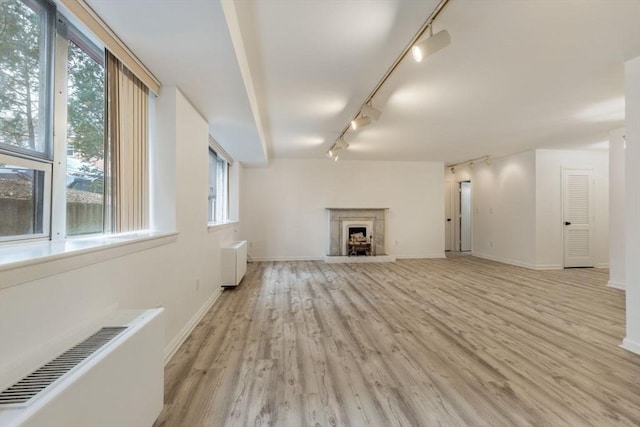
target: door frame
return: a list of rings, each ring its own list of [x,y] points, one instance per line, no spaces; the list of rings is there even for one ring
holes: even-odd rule
[[[563,268],[595,267],[595,254],[596,248],[594,243],[595,239],[595,172],[593,168],[565,167],[561,167],[561,205],[562,249],[562,262]],[[591,265],[579,266],[567,266],[567,233],[568,227],[564,224],[567,220],[565,209],[567,196],[566,192],[565,173],[571,171],[576,171],[587,172],[590,177],[589,184],[589,213],[590,233],[589,240],[591,259]]]
[[[462,247],[462,183],[469,183],[469,249],[464,251],[471,253],[473,250],[473,202],[472,191],[473,187],[470,179],[457,182],[457,207],[455,216],[457,220],[456,231],[456,245],[458,251],[463,252]]]
[[[445,210],[444,214],[445,226],[445,251],[455,252],[457,251],[455,243],[455,203],[454,199],[455,189],[455,181],[445,181]],[[447,237],[447,227],[449,227],[449,232]]]

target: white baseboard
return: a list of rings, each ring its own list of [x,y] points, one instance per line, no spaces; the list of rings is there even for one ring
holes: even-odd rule
[[[557,264],[538,264],[531,267],[531,268],[535,270],[560,270],[564,269],[564,266]]]
[[[606,286],[612,288],[622,290],[626,290],[626,287],[624,282],[621,282],[609,280]]]
[[[610,267],[609,263],[598,263],[593,267],[598,268],[608,268]]]
[[[511,259],[499,257],[493,255],[485,254],[477,252],[472,252],[471,255],[476,257],[498,262],[512,265],[534,270],[558,270],[563,268],[563,266],[555,264],[531,264]]]
[[[624,338],[622,344],[619,346],[624,349],[634,353],[640,355],[640,342],[633,341],[628,338]]]
[[[261,262],[286,261],[326,261],[328,256],[287,256],[265,257],[256,257],[249,254],[250,261]],[[394,258],[394,259],[415,259],[438,258],[446,258],[445,252],[437,254],[414,254],[392,255],[386,255]],[[339,255],[332,258],[341,258]]]
[[[222,291],[222,289],[216,289],[210,297],[200,308],[194,315],[180,332],[165,349],[164,364],[167,364],[204,316],[215,302]]]
[[[321,261],[325,259],[321,255],[320,257],[314,256],[295,256],[273,257],[255,257],[249,254],[250,261],[260,262],[279,261]]]

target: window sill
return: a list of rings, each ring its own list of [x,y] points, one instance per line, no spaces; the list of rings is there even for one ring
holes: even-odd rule
[[[223,229],[229,228],[238,224],[240,222],[236,220],[229,220],[231,221],[221,222],[209,222],[207,227],[209,233],[219,231]]]
[[[23,243],[0,246],[0,290],[26,282],[60,273],[107,260],[171,243],[176,241],[178,233],[144,231],[140,232],[53,241]]]

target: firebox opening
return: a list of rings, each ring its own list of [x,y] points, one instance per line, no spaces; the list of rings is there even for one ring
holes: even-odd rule
[[[365,227],[349,227],[348,231],[349,239],[350,241],[355,240],[360,240],[364,241],[368,238],[367,233],[367,228]]]
[[[355,256],[362,255],[369,256],[373,255],[372,250],[372,236],[370,235],[370,231],[368,227],[359,225],[352,226],[348,226],[347,231],[348,238],[347,243],[347,256]]]

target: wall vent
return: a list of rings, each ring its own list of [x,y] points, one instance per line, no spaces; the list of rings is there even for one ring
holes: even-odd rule
[[[86,339],[36,370],[0,393],[0,406],[12,405],[21,406],[28,405],[32,399],[70,372],[97,351],[107,344],[128,327],[104,327]]]

